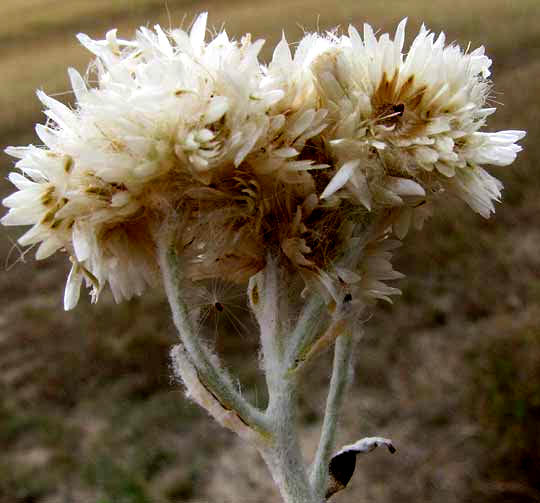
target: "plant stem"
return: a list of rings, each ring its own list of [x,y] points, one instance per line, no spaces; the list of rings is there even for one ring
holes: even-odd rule
[[[327,309],[323,299],[317,295],[313,294],[309,299],[302,310],[296,326],[290,338],[290,342],[286,354],[286,358],[289,370],[298,367],[309,348],[324,331],[326,318],[323,314]]]
[[[280,387],[272,389],[270,393],[270,401],[267,413],[272,423],[272,435],[273,441],[272,448],[262,454],[285,503],[322,503],[322,499],[316,498],[309,483],[299,443],[297,423],[297,398],[295,378],[290,379],[283,374]]]
[[[310,474],[310,481],[315,493],[319,497],[324,497],[327,488],[328,480],[328,467],[334,446],[339,413],[345,394],[352,359],[353,349],[353,336],[348,332],[337,337],[335,345],[332,376],[326,406],[320,440]]]
[[[262,364],[268,388],[269,402],[265,415],[269,424],[271,444],[260,451],[283,498],[286,503],[318,503],[310,486],[300,447],[297,420],[297,376],[289,372],[289,361],[284,355],[290,348],[292,342],[296,343],[298,339],[285,337],[284,331],[288,332],[287,325],[288,308],[285,282],[276,260],[269,256],[265,268],[250,280],[248,295],[251,307],[260,326],[262,358]],[[319,326],[313,312],[308,310],[300,319],[294,332],[298,336],[302,331],[302,337],[311,337],[311,331]],[[313,307],[320,309],[318,301]]]
[[[262,354],[262,366],[269,391],[278,386],[283,365],[283,350],[281,346],[283,313],[280,308],[284,307],[280,293],[283,286],[278,266],[272,257],[268,255],[266,267],[250,280],[248,288],[248,296],[251,308],[258,322],[260,329],[260,338]]]
[[[195,368],[199,379],[206,388],[208,388],[225,409],[234,411],[247,424],[257,430],[264,431],[267,425],[264,419],[264,414],[245,400],[236,389],[226,372],[219,363],[217,356],[212,354],[204,345],[201,339],[193,329],[186,304],[183,299],[180,284],[180,273],[177,256],[174,250],[168,246],[160,252],[160,262],[166,294],[172,311],[174,322],[186,352],[192,364]]]
[[[297,420],[298,373],[290,372],[292,364],[316,341],[327,322],[324,312],[326,308],[322,299],[314,296],[307,301],[290,338],[283,337],[287,326],[282,318],[288,309],[283,293],[284,287],[277,262],[269,257],[265,269],[251,279],[248,294],[252,309],[260,325],[262,361],[269,393],[269,404],[264,413],[247,402],[236,389],[217,357],[204,344],[193,328],[187,305],[182,298],[181,273],[176,252],[168,245],[160,247],[160,263],[166,292],[183,347],[173,349],[173,358],[189,393],[219,421],[248,439],[254,438],[241,432],[247,427],[264,434],[265,442],[254,441],[256,447],[260,450],[285,503],[323,503],[328,475],[328,466],[336,432],[338,412],[343,398],[351,358],[352,336],[348,333],[337,336],[334,360],[334,365],[320,442],[310,479],[303,461],[300,447]],[[239,426],[238,417],[243,424]]]

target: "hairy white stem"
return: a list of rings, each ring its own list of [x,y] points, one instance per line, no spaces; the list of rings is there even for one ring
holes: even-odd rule
[[[335,344],[337,337],[343,333],[346,328],[347,321],[341,318],[337,318],[332,321],[325,331],[321,334],[317,332],[316,336],[312,335],[306,338],[304,348],[298,357],[294,360],[294,364],[289,370],[292,372],[296,372],[304,370],[307,365]]]
[[[351,355],[352,337],[349,333],[337,337],[334,367],[320,443],[310,480],[301,453],[297,420],[298,373],[291,371],[298,359],[315,346],[328,326],[323,300],[316,297],[309,298],[290,335],[286,318],[288,310],[284,281],[276,262],[269,256],[266,268],[251,279],[248,289],[249,302],[260,326],[262,359],[269,395],[268,407],[264,413],[247,402],[240,394],[216,356],[204,344],[193,328],[187,306],[182,297],[181,272],[174,248],[160,245],[160,262],[165,288],[182,344],[172,349],[173,367],[186,387],[188,395],[211,414],[220,424],[233,430],[260,450],[285,503],[323,503],[328,475],[328,465],[334,441],[338,410],[342,401]],[[339,334],[338,324],[332,323],[326,333]],[[332,345],[337,336],[322,336]]]
[[[314,293],[304,305],[296,326],[290,338],[285,357],[289,370],[294,370],[301,365],[312,346],[325,330],[327,322],[327,318],[323,315],[328,309],[323,299]]]
[[[340,408],[343,402],[350,372],[353,352],[353,335],[348,331],[337,337],[334,354],[333,369],[319,444],[310,473],[310,482],[316,495],[324,498],[328,484],[328,468],[334,446]]]
[[[266,415],[270,428],[270,447],[261,449],[261,453],[283,498],[286,503],[320,503],[322,499],[317,500],[309,483],[306,469],[301,453],[297,421],[297,376],[289,372],[289,362],[284,355],[293,339],[283,332],[287,327],[288,306],[286,306],[287,298],[284,281],[277,263],[272,257],[268,257],[265,269],[251,279],[248,290],[250,304],[260,326],[262,358],[262,364],[268,388],[269,400]],[[304,335],[309,331],[309,327],[319,327],[311,312],[310,315],[301,317],[294,333],[300,333],[299,326]]]
[[[268,388],[272,389],[279,385],[283,366],[282,329],[282,314],[279,309],[282,305],[280,297],[280,290],[281,284],[279,271],[276,262],[269,255],[265,268],[250,279],[248,287],[248,297],[251,308],[259,324],[262,355],[262,365]]]
[[[207,390],[217,399],[224,409],[234,411],[245,424],[262,433],[266,432],[267,426],[263,413],[258,409],[254,407],[242,397],[233,384],[227,373],[219,363],[217,356],[211,354],[204,346],[200,338],[193,329],[189,314],[188,309],[183,299],[180,284],[181,275],[176,252],[170,246],[162,246],[160,250],[160,264],[166,293],[172,312],[174,322],[190,362],[196,370],[198,379]]]
[[[235,432],[242,438],[252,444],[258,446],[265,446],[268,441],[268,434],[264,435],[247,424],[239,417],[235,410],[225,408],[212,391],[209,390],[199,377],[199,374],[196,368],[191,362],[185,350],[182,345],[178,345],[172,348],[171,355],[173,369],[177,377],[184,385],[186,389],[186,395],[207,411],[219,424]]]
[[[316,497],[309,483],[299,443],[296,412],[297,408],[296,386],[295,379],[283,374],[280,387],[273,388],[270,393],[270,401],[267,413],[272,423],[272,435],[273,441],[271,449],[261,452],[268,467],[285,503],[322,503],[324,499]]]

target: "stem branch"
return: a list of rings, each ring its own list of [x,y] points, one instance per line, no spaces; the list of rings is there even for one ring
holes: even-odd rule
[[[176,253],[172,247],[168,246],[160,249],[160,262],[166,294],[172,311],[174,322],[189,360],[196,370],[197,375],[203,386],[210,390],[212,394],[219,401],[223,408],[234,411],[244,423],[259,431],[266,431],[267,425],[263,413],[245,400],[237,390],[226,372],[219,363],[217,356],[211,353],[193,329],[187,306],[183,300],[180,282],[181,275]]]
[[[313,344],[325,329],[326,316],[323,315],[327,311],[327,307],[322,298],[317,295],[313,294],[303,308],[295,328],[291,335],[291,339],[287,349],[286,358],[289,370],[291,370],[299,366]]]
[[[328,468],[334,446],[339,413],[345,394],[353,352],[353,335],[348,331],[337,337],[334,354],[333,368],[329,391],[327,399],[324,419],[319,444],[311,470],[310,477],[310,481],[316,495],[320,496],[324,496],[327,487],[328,479]]]

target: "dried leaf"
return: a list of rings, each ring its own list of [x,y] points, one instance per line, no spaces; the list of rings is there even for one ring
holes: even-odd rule
[[[332,457],[329,466],[329,485],[325,496],[327,499],[337,492],[345,488],[353,475],[356,465],[356,455],[361,454],[368,453],[372,451],[380,445],[386,445],[391,454],[397,451],[390,440],[382,437],[366,437],[353,444],[345,446]]]

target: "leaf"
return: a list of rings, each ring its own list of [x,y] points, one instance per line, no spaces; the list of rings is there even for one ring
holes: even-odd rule
[[[325,496],[327,500],[334,494],[345,488],[352,477],[355,471],[357,455],[371,452],[380,445],[386,445],[391,454],[397,452],[390,439],[379,437],[366,437],[353,444],[345,446],[332,457],[329,466],[329,485]]]

